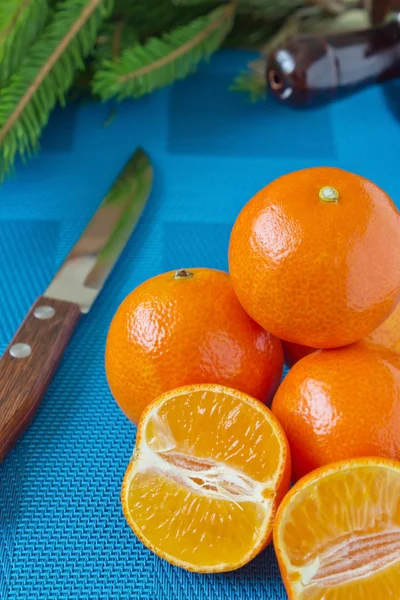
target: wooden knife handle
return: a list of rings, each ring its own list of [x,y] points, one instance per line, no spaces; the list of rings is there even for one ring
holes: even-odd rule
[[[34,304],[0,360],[0,462],[2,461],[21,435],[28,427],[47,389],[65,349],[78,322],[81,313],[78,304],[48,298],[40,297]]]

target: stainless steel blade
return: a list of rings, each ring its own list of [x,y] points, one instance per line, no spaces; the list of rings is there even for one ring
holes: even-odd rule
[[[46,297],[75,302],[79,305],[83,313],[87,313],[131,235],[147,201],[152,186],[153,171],[150,159],[143,149],[138,149],[128,161],[86,228],[44,294]]]

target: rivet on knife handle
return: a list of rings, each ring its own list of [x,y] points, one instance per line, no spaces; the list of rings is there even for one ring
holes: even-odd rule
[[[29,312],[0,361],[0,462],[4,459],[11,448],[29,425],[40,403],[80,317],[81,311],[77,304],[42,297],[38,299]]]

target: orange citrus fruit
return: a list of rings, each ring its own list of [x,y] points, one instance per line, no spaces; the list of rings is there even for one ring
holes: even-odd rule
[[[382,348],[360,342],[353,345],[338,349],[317,351],[307,356],[294,365],[283,381],[273,401],[272,410],[285,430],[291,449],[294,477],[298,478],[316,468],[335,461],[361,456],[379,456],[400,460],[400,356]]]
[[[397,600],[400,596],[400,462],[376,458],[359,458],[329,465],[317,470],[301,480],[292,488],[279,507],[274,526],[274,545],[284,583],[290,600]]]
[[[135,452],[124,477],[121,496],[124,515],[134,532],[144,544],[159,556],[177,566],[199,572],[218,572],[236,569],[250,561],[271,539],[272,526],[277,504],[289,487],[290,469],[289,449],[283,430],[269,409],[258,401],[245,394],[222,386],[205,384],[184,387],[166,393],[149,405],[143,413],[138,426]]]
[[[375,330],[364,339],[365,341],[382,346],[396,353],[400,354],[400,304],[398,304],[392,314]],[[290,342],[282,341],[285,361],[288,367],[291,367],[300,359],[315,351],[317,349]]]
[[[265,331],[247,315],[237,299],[232,287],[229,275],[221,271],[203,268],[164,273],[145,282],[127,296],[118,309],[110,326],[106,346],[106,374],[111,391],[122,410],[132,421],[137,422],[144,407],[151,401],[163,393],[176,387],[198,383],[215,383],[229,386],[247,393],[262,401],[269,401],[279,385],[283,366],[283,354],[280,341]]]
[[[255,195],[240,213],[233,228],[229,251],[229,263],[233,286],[241,303],[251,317],[266,329],[281,339],[317,348],[339,347],[357,341],[372,332],[392,311],[400,298],[400,216],[394,204],[384,191],[367,179],[337,168],[317,167],[293,172],[275,180]]]

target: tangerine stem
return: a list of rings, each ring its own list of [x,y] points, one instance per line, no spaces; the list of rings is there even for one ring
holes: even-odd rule
[[[328,203],[334,202],[337,203],[339,197],[339,193],[336,189],[331,186],[325,186],[320,189],[319,194],[320,199]]]
[[[194,275],[195,274],[185,269],[181,269],[177,271],[176,271],[174,275],[174,278],[177,279],[189,279],[193,277]]]

